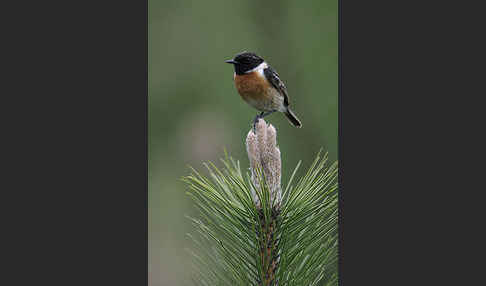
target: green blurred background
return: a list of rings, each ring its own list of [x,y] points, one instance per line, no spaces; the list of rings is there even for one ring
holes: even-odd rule
[[[149,70],[149,244],[149,285],[183,285],[191,275],[190,258],[184,249],[190,245],[185,233],[193,231],[184,215],[197,215],[185,193],[185,186],[179,179],[189,173],[188,164],[203,171],[202,161],[212,161],[221,167],[219,160],[224,154],[224,148],[247,169],[248,163],[244,142],[257,111],[245,103],[236,92],[233,81],[233,67],[223,61],[244,50],[255,52],[266,60],[278,72],[288,89],[291,107],[303,123],[303,127],[298,129],[290,125],[283,114],[275,113],[265,118],[277,128],[277,139],[281,151],[283,168],[282,183],[284,187],[298,161],[302,160],[301,174],[307,169],[321,147],[328,152],[332,161],[337,160],[338,106],[338,59],[337,0],[313,1],[237,1],[219,0],[213,1],[149,0],[148,66]]]

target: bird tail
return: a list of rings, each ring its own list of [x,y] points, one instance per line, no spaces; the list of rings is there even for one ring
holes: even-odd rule
[[[302,125],[300,121],[296,116],[291,110],[288,106],[287,109],[284,113],[288,119],[292,124],[293,125],[298,128],[302,127]]]

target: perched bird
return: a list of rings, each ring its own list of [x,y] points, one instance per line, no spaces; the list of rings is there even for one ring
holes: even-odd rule
[[[287,90],[284,84],[275,70],[266,63],[263,58],[251,52],[243,52],[236,55],[233,59],[225,61],[226,63],[233,64],[235,69],[234,78],[236,88],[241,97],[249,104],[261,112],[255,118],[253,122],[253,128],[255,131],[255,126],[259,119],[264,117],[276,111],[284,113],[292,125],[299,128],[303,125],[289,107],[289,100]]]

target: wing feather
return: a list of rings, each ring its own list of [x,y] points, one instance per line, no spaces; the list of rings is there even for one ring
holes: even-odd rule
[[[277,89],[282,96],[284,96],[284,105],[287,106],[289,105],[288,99],[288,95],[287,90],[283,82],[279,77],[278,73],[272,68],[269,65],[268,67],[264,69],[264,74],[267,79],[272,85],[273,87]]]

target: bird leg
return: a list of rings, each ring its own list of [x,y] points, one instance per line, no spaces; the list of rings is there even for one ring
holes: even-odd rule
[[[260,115],[260,119],[261,117],[262,119],[266,116],[271,114],[275,112],[277,110],[271,110],[273,111],[269,111],[265,113],[262,112]]]
[[[253,122],[253,133],[257,134],[255,133],[256,131],[256,125],[259,120],[259,119],[263,119],[266,116],[271,114],[277,110],[274,110],[265,112],[263,111],[259,114],[257,114]]]
[[[263,110],[261,113],[256,115],[255,119],[253,121],[253,133],[256,134],[256,125],[260,118],[262,118],[263,113],[264,114]]]

